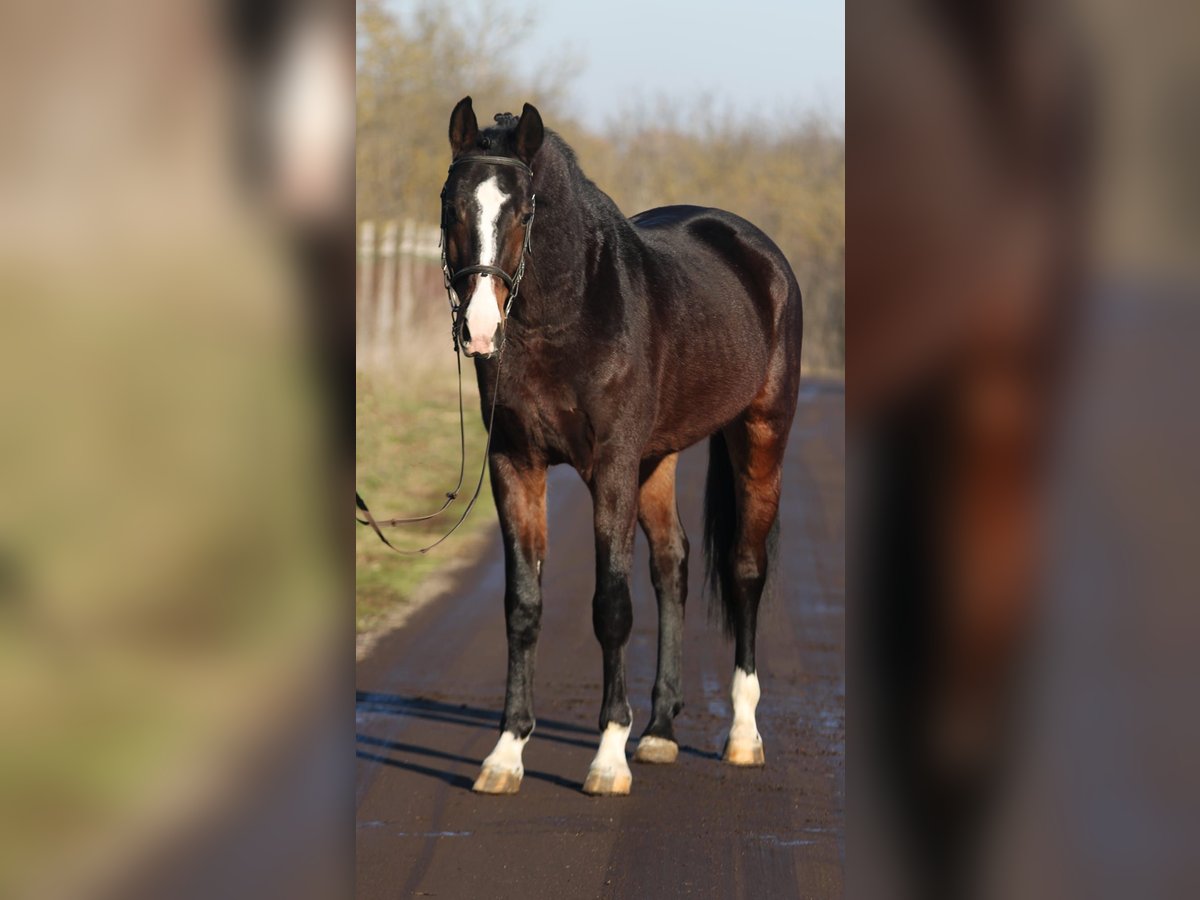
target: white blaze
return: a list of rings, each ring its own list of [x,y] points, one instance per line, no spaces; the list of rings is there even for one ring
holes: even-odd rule
[[[496,266],[499,238],[499,219],[503,204],[507,197],[499,188],[497,176],[493,176],[479,184],[475,192],[475,201],[477,205],[478,243],[480,250],[480,265]],[[466,323],[472,338],[472,345],[479,341],[490,341],[501,321],[498,296],[496,292],[497,276],[482,276],[476,277],[476,286],[468,302],[466,313]]]
[[[733,708],[733,721],[729,738],[732,743],[757,743],[761,740],[756,726],[755,713],[761,694],[757,674],[748,674],[740,668],[735,668],[731,692],[731,697]]]

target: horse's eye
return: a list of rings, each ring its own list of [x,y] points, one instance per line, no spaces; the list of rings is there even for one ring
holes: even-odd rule
[[[443,214],[443,220],[446,225],[452,225],[457,221],[456,210],[452,207],[444,207]]]
[[[533,212],[526,212],[521,218],[521,225],[527,225],[532,220],[533,216]]]

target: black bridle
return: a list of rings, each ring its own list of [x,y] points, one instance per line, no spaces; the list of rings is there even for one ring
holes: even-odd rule
[[[465,474],[465,426],[462,387],[462,357],[459,345],[459,322],[462,305],[454,286],[457,281],[472,274],[487,274],[501,278],[510,289],[502,320],[506,319],[516,297],[524,274],[527,255],[532,255],[530,236],[536,205],[536,193],[531,198],[531,212],[524,226],[525,231],[521,258],[515,273],[511,276],[499,267],[482,265],[468,266],[451,273],[446,254],[446,239],[444,210],[441,227],[441,262],[452,318],[452,334],[458,369],[460,436],[460,474],[455,489],[445,494],[445,501],[437,511],[423,516],[377,520],[356,490],[356,507],[363,517],[355,516],[359,524],[369,526],[386,546],[401,554],[424,554],[446,540],[465,520],[479,497],[489,458],[493,421],[498,397],[504,336],[497,351],[495,385],[487,421],[488,431],[479,478],[471,498],[454,526],[434,542],[420,549],[396,548],[383,533],[383,528],[426,521],[437,517],[457,499]],[[453,161],[448,170],[452,172],[456,166],[475,162],[516,167],[527,173],[532,181],[533,173],[530,167],[515,158],[495,156],[469,156]],[[443,203],[446,191],[444,184],[442,191]]]
[[[452,334],[455,352],[459,353],[459,336],[462,302],[454,285],[465,277],[476,274],[491,275],[500,278],[508,288],[509,294],[503,313],[502,322],[506,319],[518,294],[521,281],[524,276],[527,256],[532,255],[531,240],[531,230],[536,210],[536,194],[532,194],[529,218],[524,224],[524,235],[521,256],[515,273],[511,276],[500,267],[480,264],[465,267],[452,272],[448,264],[445,214],[443,210],[441,229],[441,263],[452,319]],[[449,166],[448,175],[458,166],[470,163],[481,163],[495,165],[505,165],[519,169],[527,174],[532,182],[533,172],[529,166],[516,158],[490,155],[464,156],[453,161]],[[441,192],[443,208],[448,180]]]

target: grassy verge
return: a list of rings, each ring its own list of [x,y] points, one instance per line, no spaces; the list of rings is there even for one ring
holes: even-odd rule
[[[436,510],[459,478],[460,438],[456,379],[451,362],[442,361],[401,383],[383,376],[359,373],[356,380],[356,485],[377,517],[415,516]],[[426,555],[400,555],[386,548],[369,529],[359,526],[356,542],[356,629],[360,635],[379,627],[390,616],[408,604],[417,588],[433,573],[477,550],[477,538],[496,518],[486,477],[477,505],[461,528],[449,539]],[[389,539],[399,547],[421,547],[441,536],[456,522],[475,487],[483,457],[486,434],[481,422],[474,370],[468,362],[463,370],[466,431],[466,472],[458,500],[436,519],[389,530]]]

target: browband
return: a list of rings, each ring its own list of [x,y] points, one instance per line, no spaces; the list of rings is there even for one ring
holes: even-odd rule
[[[502,165],[508,165],[522,170],[532,177],[533,173],[531,168],[523,162],[515,158],[489,155],[476,155],[474,156],[464,156],[452,161],[448,170],[453,170],[456,166],[468,163],[477,162]]]

